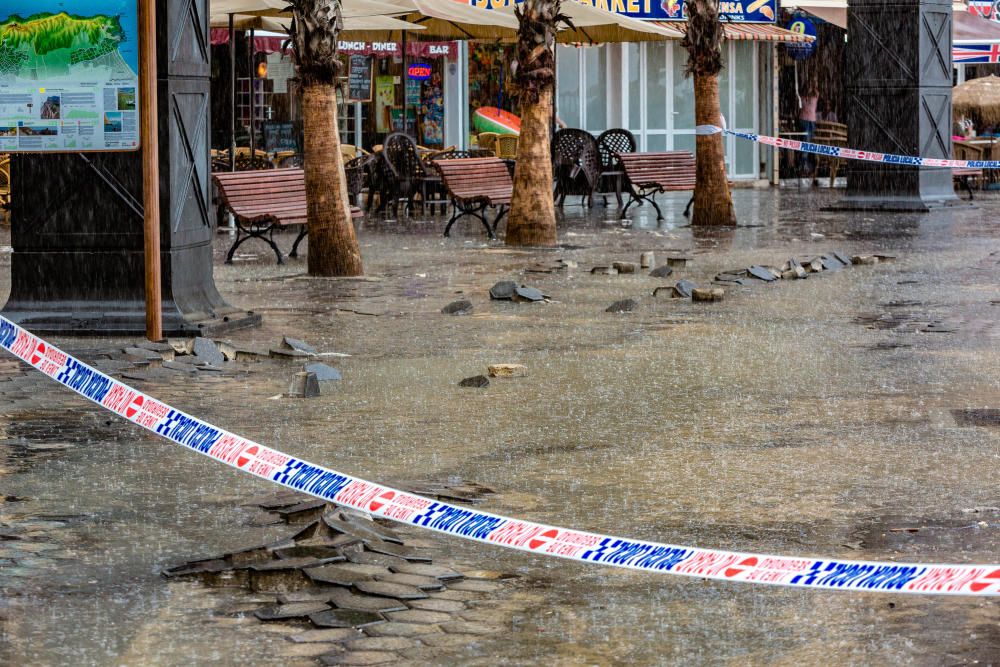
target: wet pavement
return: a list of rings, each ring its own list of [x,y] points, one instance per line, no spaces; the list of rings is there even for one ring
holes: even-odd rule
[[[922,215],[822,212],[832,192],[740,190],[735,193],[740,229],[703,231],[681,226],[684,196],[662,197],[669,219],[659,225],[645,206],[628,226],[599,207],[590,216],[568,206],[557,250],[515,250],[488,243],[470,223],[441,238],[445,219],[364,222],[359,232],[368,276],[363,279],[309,279],[301,260],[277,266],[267,245],[248,242],[232,267],[221,264],[229,239],[216,238],[216,281],[230,303],[264,314],[263,327],[224,335],[237,346],[264,353],[290,335],[318,348],[343,379],[322,383],[319,398],[285,398],[302,359],[264,357],[239,361],[222,373],[121,368],[140,388],[196,415],[264,443],[364,478],[418,488],[481,484],[496,492],[476,499],[481,509],[559,525],[682,544],[771,553],[883,560],[997,563],[1000,502],[995,485],[1000,439],[996,409],[1000,407],[1000,237],[995,226],[1000,200],[984,193],[976,208],[960,207]],[[49,665],[320,664],[289,637],[302,627],[254,619],[253,611],[275,600],[251,591],[162,578],[163,569],[290,536],[287,524],[259,525],[260,509],[246,503],[275,489],[117,421],[7,357],[0,364],[0,663]],[[995,600],[790,590],[658,576],[535,557],[427,534],[418,537],[436,562],[463,572],[486,570],[517,576],[489,617],[501,631],[398,656],[411,663],[506,664],[995,664],[1000,662],[1000,614]],[[719,273],[835,253],[896,257],[790,280],[712,284]],[[653,291],[681,280],[725,290],[724,300],[700,304]],[[670,277],[652,278],[646,269],[612,275],[590,269],[639,259],[653,251],[657,267],[678,256]],[[60,338],[53,342],[98,360],[137,340]],[[547,295],[541,302],[490,299],[489,288],[507,279]],[[514,377],[491,377],[486,387],[458,385],[495,364],[523,364]],[[0,251],[0,300],[9,288],[9,253]],[[469,314],[445,314],[441,308],[463,299],[472,303]],[[628,312],[605,312],[627,298],[636,302]],[[286,233],[278,242],[286,252],[295,236]]]

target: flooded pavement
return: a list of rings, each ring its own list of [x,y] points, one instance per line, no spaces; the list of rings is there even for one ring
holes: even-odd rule
[[[367,273],[364,279],[310,279],[301,260],[277,266],[267,245],[247,242],[231,267],[222,264],[228,237],[216,239],[216,281],[230,303],[264,314],[264,326],[224,336],[241,347],[266,352],[288,335],[318,347],[343,379],[322,383],[319,398],[283,398],[302,360],[262,357],[224,373],[148,373],[131,383],[190,413],[276,448],[365,478],[414,488],[479,483],[497,492],[478,499],[483,510],[564,526],[680,544],[790,555],[937,562],[997,562],[1000,501],[995,486],[1000,440],[995,410],[1000,407],[1000,239],[995,228],[1000,198],[922,215],[823,212],[836,193],[739,189],[734,197],[742,228],[700,231],[681,226],[684,196],[662,197],[671,213],[659,227],[647,206],[626,226],[599,207],[590,216],[568,206],[557,250],[516,250],[488,243],[470,223],[442,239],[444,220],[363,222],[360,237]],[[0,364],[0,663],[56,665],[319,664],[313,656],[293,654],[288,628],[256,620],[250,611],[274,600],[243,589],[167,580],[159,573],[182,563],[290,536],[289,525],[256,525],[259,509],[245,503],[276,488],[166,443],[91,406],[7,357]],[[422,537],[437,564],[516,575],[520,592],[500,603],[502,632],[400,658],[414,663],[505,664],[987,664],[1000,662],[1000,614],[995,600],[823,592],[709,582],[544,559],[428,534]],[[791,280],[712,284],[719,273],[833,253],[895,257]],[[682,281],[724,289],[724,299],[703,304],[653,291]],[[590,273],[653,252],[657,267],[682,256],[667,277],[651,278],[648,271]],[[121,339],[54,339],[91,360],[135,342]],[[547,295],[541,302],[490,299],[489,288],[506,279]],[[487,387],[458,385],[497,364],[524,365],[513,377],[491,377]],[[0,253],[0,299],[9,290],[9,253]],[[464,299],[472,304],[467,315],[442,314],[442,308]],[[626,312],[605,312],[612,303],[634,300]],[[294,235],[277,241],[287,252]]]

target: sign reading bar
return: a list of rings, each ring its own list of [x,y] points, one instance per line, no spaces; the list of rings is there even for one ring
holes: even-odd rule
[[[687,21],[685,0],[575,0],[595,7],[641,20],[664,21]],[[719,5],[720,18],[724,22],[753,23],[775,23],[778,13],[777,0],[720,0]],[[503,7],[520,1],[518,0],[469,0],[469,4],[482,8]]]
[[[370,102],[372,98],[372,78],[373,60],[372,56],[360,55],[351,55],[349,62],[348,99],[352,102]]]
[[[0,0],[0,152],[72,152],[137,150],[140,144],[139,107],[137,0]]]

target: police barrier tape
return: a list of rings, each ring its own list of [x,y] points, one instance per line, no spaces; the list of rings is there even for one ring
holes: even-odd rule
[[[339,505],[356,508],[380,517],[492,545],[584,562],[710,579],[810,588],[926,594],[1000,596],[1000,564],[957,565],[851,561],[722,551],[642,541],[580,531],[494,515],[436,501],[360,479],[307,462],[220,429],[161,402],[94,369],[0,316],[0,346],[61,384],[118,415],[173,442],[245,472]]]
[[[723,133],[764,145],[830,157],[890,164],[929,167],[954,168],[1000,169],[1000,160],[960,160],[918,157],[859,150],[765,135],[741,132],[725,129],[715,126],[698,126],[695,133],[702,135]]]

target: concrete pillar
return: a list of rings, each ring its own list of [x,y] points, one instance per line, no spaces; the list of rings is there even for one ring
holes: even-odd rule
[[[12,218],[11,294],[3,315],[34,331],[79,334],[141,334],[145,332],[141,161],[139,153],[91,154],[15,156],[12,162],[12,184],[15,197]],[[165,335],[217,331],[260,323],[260,316],[229,306],[215,288],[212,263],[212,224],[209,149],[210,138],[208,0],[158,0],[157,23],[159,121],[163,324]]]
[[[951,156],[952,22],[952,0],[849,0],[847,74],[847,119],[851,147],[859,149],[912,156],[947,158]],[[847,195],[837,207],[892,210],[924,210],[956,201],[950,171],[945,169],[849,161]]]

